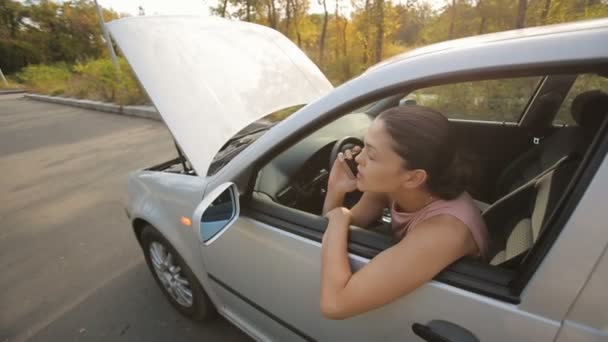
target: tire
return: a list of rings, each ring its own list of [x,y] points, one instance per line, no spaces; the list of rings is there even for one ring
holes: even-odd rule
[[[216,316],[216,311],[214,306],[198,280],[186,263],[173,247],[157,230],[150,226],[146,226],[141,233],[141,242],[146,262],[151,273],[164,295],[179,312],[192,320],[201,321],[210,319]]]

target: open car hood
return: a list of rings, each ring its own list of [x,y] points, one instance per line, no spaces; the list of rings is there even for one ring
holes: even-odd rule
[[[213,158],[226,141],[250,123],[278,110],[297,105],[310,103],[334,88],[318,68],[301,50],[282,34],[264,26],[212,17],[194,16],[143,16],[116,20],[107,24],[108,29],[132,68],[135,74],[198,175],[205,176]]]

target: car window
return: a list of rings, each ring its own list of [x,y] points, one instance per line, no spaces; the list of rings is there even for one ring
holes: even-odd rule
[[[439,111],[451,119],[508,122],[518,122],[523,112],[542,79],[541,77],[526,77],[492,80],[488,80],[465,82],[430,87],[417,90],[407,95],[400,101],[400,105],[416,104],[430,107]]]
[[[608,93],[608,78],[600,76],[596,74],[584,74],[578,76],[571,88],[567,96],[563,102],[553,122],[554,125],[563,126],[563,125],[572,126],[576,125],[576,123],[572,117],[571,110],[572,101],[581,93],[592,90],[601,90]]]

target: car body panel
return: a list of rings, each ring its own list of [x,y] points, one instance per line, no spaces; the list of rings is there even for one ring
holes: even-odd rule
[[[139,221],[152,226],[162,234],[182,257],[205,287],[207,275],[205,271],[198,244],[198,232],[192,227],[184,226],[181,222],[181,217],[191,217],[197,205],[201,202],[207,181],[201,177],[155,171],[139,170],[131,173],[127,181],[128,186],[129,202],[126,208],[134,222]],[[220,306],[219,301],[210,293],[211,299]]]
[[[212,159],[227,140],[250,123],[273,112],[293,106],[309,103],[330,91],[333,87],[313,62],[288,39],[276,31],[260,25],[226,20],[221,18],[190,16],[147,16],[120,19],[107,24],[110,32],[130,64],[134,72],[198,175],[205,175]]]
[[[608,340],[608,310],[605,309],[608,305],[608,296],[605,291],[608,285],[608,248],[605,248],[602,256],[595,268],[593,273],[570,310],[564,322],[563,326],[557,339],[556,342],[576,341],[583,342],[600,341],[604,341]]]

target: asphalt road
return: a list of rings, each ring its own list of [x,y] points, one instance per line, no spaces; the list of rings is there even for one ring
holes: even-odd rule
[[[29,100],[18,94],[0,96],[0,342],[33,341],[250,341],[248,337],[222,318],[206,323],[193,323],[177,313],[163,296],[146,267],[141,251],[131,231],[123,209],[126,175],[132,170],[168,160],[176,155],[170,135],[162,123]]]

